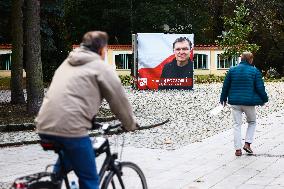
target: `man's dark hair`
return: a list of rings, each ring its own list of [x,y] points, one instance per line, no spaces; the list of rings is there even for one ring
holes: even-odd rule
[[[92,31],[88,32],[83,36],[81,45],[88,48],[89,49],[94,52],[100,54],[100,50],[107,45],[108,41],[108,34],[106,32],[98,31]]]
[[[180,37],[176,39],[173,44],[173,50],[174,48],[176,43],[179,42],[187,41],[189,44],[190,50],[192,46],[192,45],[191,41],[186,37]]]

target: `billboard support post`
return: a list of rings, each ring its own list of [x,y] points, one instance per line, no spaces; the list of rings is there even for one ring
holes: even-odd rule
[[[138,43],[137,38],[137,34],[132,34],[132,45],[133,61],[133,66],[131,68],[131,75],[133,78],[132,88],[135,89],[137,89],[138,73],[138,47],[137,49]]]

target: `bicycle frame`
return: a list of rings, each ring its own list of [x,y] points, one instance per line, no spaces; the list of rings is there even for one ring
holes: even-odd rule
[[[117,153],[113,153],[113,155],[110,150],[110,147],[108,139],[105,139],[105,143],[102,146],[103,150],[99,149],[98,148],[98,152],[96,152],[96,157],[103,153],[106,153],[106,157],[99,172],[100,183],[100,185],[104,177],[106,172],[110,170],[114,171],[117,175],[120,183],[123,188],[124,188],[124,185],[121,176],[121,170],[119,166],[115,161],[116,160],[118,156]]]
[[[65,183],[66,189],[70,189],[69,181],[68,179],[66,170],[63,163],[61,163],[61,165],[60,169],[61,169],[60,171],[62,176]],[[62,162],[63,162],[63,156],[61,152],[59,151],[58,153],[59,157],[59,161]]]
[[[121,177],[122,173],[121,174],[121,169],[118,162],[115,161],[118,157],[117,153],[111,153],[110,146],[109,142],[107,138],[104,138],[104,140],[102,144],[97,148],[94,147],[95,156],[97,157],[102,154],[106,152],[106,156],[102,165],[99,172],[99,179],[100,184],[101,184],[105,175],[107,171],[113,171],[117,176],[122,187],[124,188],[124,185]],[[61,163],[60,165],[60,169],[59,174],[65,183],[66,189],[70,189],[69,181],[68,178],[67,173],[68,175],[68,170],[65,168],[63,163]],[[53,150],[58,154],[59,162],[63,162],[63,156],[62,152],[65,151],[61,148],[63,147],[57,146],[55,145]],[[44,143],[43,141],[42,146],[47,149],[51,146],[53,146],[48,143]]]
[[[126,165],[125,162],[118,161],[118,153],[111,153],[109,141],[105,135],[110,133],[109,130],[120,126],[120,124],[116,124],[111,126],[107,124],[105,129],[104,125],[100,125],[102,129],[101,133],[102,137],[95,137],[96,142],[93,142],[93,148],[96,157],[106,152],[106,156],[101,167],[99,171],[99,180],[100,186],[106,187],[109,183],[115,188],[115,182],[111,180],[114,174],[117,178],[122,189],[126,189],[122,179],[122,167]],[[61,187],[63,182],[65,182],[66,189],[70,189],[71,187],[69,184],[68,176],[68,172],[72,170],[67,170],[63,163],[60,163],[60,168],[59,172],[55,173],[47,172],[47,171],[33,174],[18,178],[13,184],[13,188],[20,189],[28,188],[25,186],[32,186],[41,187],[43,186],[47,188]],[[59,162],[64,162],[63,159],[64,147],[60,144],[47,139],[42,139],[40,143],[44,150],[51,150],[58,154]],[[142,171],[134,164],[136,166],[135,170],[138,174],[143,184],[143,189],[146,185],[146,189],[147,188],[145,176],[144,176]],[[40,179],[47,176],[51,179],[41,181]],[[28,181],[25,181],[25,178],[29,178]],[[58,181],[58,184],[53,181]],[[24,178],[24,181],[20,180]],[[138,169],[139,172],[137,172],[137,167]],[[53,185],[56,184],[56,186]],[[128,163],[132,162],[127,162]]]

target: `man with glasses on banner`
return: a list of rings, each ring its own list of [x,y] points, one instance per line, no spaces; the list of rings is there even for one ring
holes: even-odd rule
[[[193,85],[193,64],[191,60],[190,59],[190,53],[192,45],[191,41],[188,38],[184,37],[179,37],[174,41],[173,45],[173,49],[175,57],[173,61],[165,65],[164,66],[160,79],[159,88],[157,89],[183,89],[185,90],[192,89]]]

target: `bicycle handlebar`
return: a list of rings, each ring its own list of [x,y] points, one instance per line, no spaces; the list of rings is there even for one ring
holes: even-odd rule
[[[97,122],[93,122],[92,125],[92,129],[103,129],[101,130],[105,133],[108,133],[111,129],[115,129],[117,128],[123,130],[122,126],[121,128],[121,124],[120,122],[115,124],[104,123],[104,124]]]
[[[117,134],[122,133],[127,131],[123,128],[121,123],[120,122],[115,124],[104,123],[104,124],[94,121],[92,123],[92,129],[99,130],[101,130],[103,134]],[[150,129],[158,126],[163,125],[168,122],[170,121],[170,119],[166,119],[166,120],[161,122],[149,125],[146,125],[140,126],[136,129],[139,130]],[[114,131],[110,131],[113,129],[118,129]],[[94,134],[93,136],[95,136]]]

